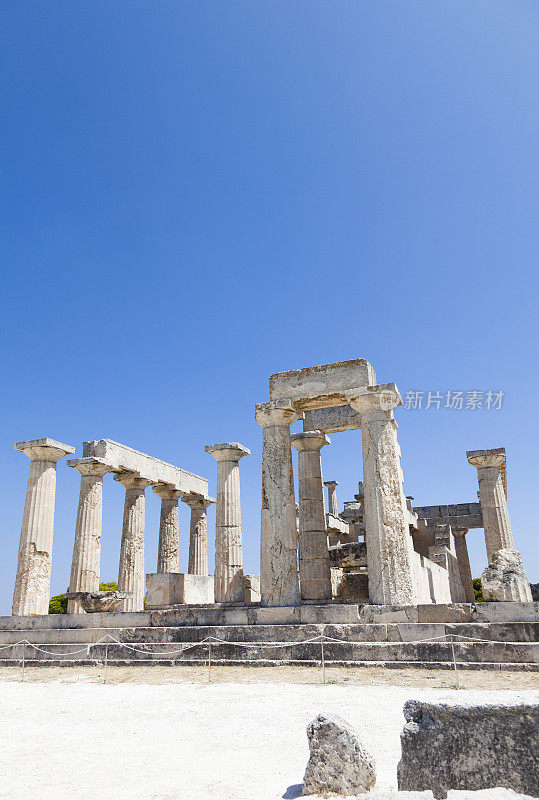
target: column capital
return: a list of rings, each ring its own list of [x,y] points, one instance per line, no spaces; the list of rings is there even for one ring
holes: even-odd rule
[[[402,398],[395,383],[389,383],[381,384],[350,390],[345,392],[345,396],[350,406],[363,417],[364,416],[386,415],[394,408],[402,405]]]
[[[176,487],[172,484],[160,483],[152,485],[152,491],[162,500],[180,500],[182,493],[176,489]]]
[[[29,457],[31,461],[47,461],[56,462],[66,455],[71,455],[75,453],[75,448],[47,437],[39,439],[19,442],[14,444],[14,449],[22,452]]]
[[[189,493],[191,494],[181,496],[181,500],[192,509],[206,510],[211,504],[216,503],[216,499],[212,497],[200,495],[195,493]]]
[[[308,431],[304,432],[299,432],[291,435],[291,443],[293,447],[299,451],[320,451],[322,447],[331,443],[330,439],[327,435],[320,431]]]
[[[141,477],[139,473],[131,471],[124,471],[113,476],[114,480],[120,482],[126,489],[138,489],[144,491],[151,483],[151,481]]]
[[[205,451],[214,457],[218,462],[225,461],[232,461],[237,462],[246,455],[250,455],[250,451],[248,448],[237,442],[230,442],[226,443],[205,445]]]
[[[255,421],[263,427],[278,426],[286,426],[290,427],[293,423],[303,418],[303,412],[296,410],[291,400],[278,400],[255,405]]]
[[[331,480],[329,481],[325,481],[324,484],[327,488],[335,487],[340,484],[336,481]]]
[[[93,475],[91,476],[101,477],[112,470],[102,459],[91,457],[85,457],[83,458],[67,460],[67,465],[76,469],[82,476]]]
[[[471,451],[466,452],[467,459],[469,463],[479,469],[496,467],[500,468],[506,465],[506,452],[504,447],[492,449]]]

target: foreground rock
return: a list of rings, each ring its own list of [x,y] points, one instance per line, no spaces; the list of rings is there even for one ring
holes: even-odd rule
[[[367,752],[354,729],[346,722],[338,716],[320,714],[307,728],[310,752],[310,757],[306,770],[303,783],[303,795],[332,792],[346,796],[364,793],[374,786],[376,779],[375,763],[373,757]]]
[[[68,600],[77,601],[86,613],[96,613],[116,611],[121,604],[132,595],[130,593],[117,591],[99,591],[97,592],[68,592],[67,595]]]
[[[436,798],[445,798],[450,789],[479,790],[494,787],[506,787],[533,797],[539,795],[539,776],[537,757],[539,750],[539,704],[455,705],[431,703],[413,700],[405,703],[404,712],[406,723],[401,734],[402,756],[398,766],[398,787],[403,790],[418,790],[431,789]]]

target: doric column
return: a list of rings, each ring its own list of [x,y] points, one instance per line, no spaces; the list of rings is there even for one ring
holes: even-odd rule
[[[397,425],[393,417],[393,408],[403,403],[395,383],[390,383],[347,392],[349,404],[362,416],[364,501],[364,517],[369,583],[369,596],[372,603],[409,605],[415,602],[414,584],[412,574],[412,542],[407,521],[406,502],[402,486],[403,480],[400,464],[400,451],[396,434]]]
[[[122,611],[142,611],[144,607],[145,575],[144,558],[145,500],[145,488],[150,485],[150,481],[141,477],[136,473],[127,471],[114,476],[114,480],[120,482],[126,489],[125,495],[123,521],[118,580],[118,591],[130,593],[122,605]]]
[[[178,501],[181,496],[181,492],[176,490],[171,484],[157,484],[152,486],[153,492],[161,499],[161,506],[157,566],[157,573],[179,573],[179,526]]]
[[[466,602],[475,602],[475,595],[473,587],[472,576],[466,539],[467,529],[452,529],[455,547],[455,551],[462,585],[464,589]]]
[[[297,552],[298,541],[290,433],[290,425],[302,417],[302,413],[295,410],[290,401],[275,401],[255,406],[255,419],[263,427],[261,539],[261,604],[268,606],[293,606],[300,604]]]
[[[217,460],[217,495],[216,518],[215,573],[215,602],[243,602],[243,569],[240,492],[239,461],[243,456],[250,454],[250,450],[237,442],[207,445],[205,450]]]
[[[182,497],[182,501],[191,508],[189,551],[188,570],[188,574],[208,576],[207,531],[207,509],[211,504],[217,501],[213,498],[204,496],[193,493]]]
[[[302,600],[327,600],[332,598],[330,563],[326,529],[321,462],[321,448],[330,443],[330,438],[320,431],[309,431],[291,435],[291,443],[298,451],[299,515],[299,540],[298,544],[300,589]]]
[[[102,519],[102,496],[103,476],[111,470],[102,460],[92,457],[68,460],[67,465],[76,469],[81,475],[81,483],[75,530],[75,536],[69,590],[71,592],[94,592],[99,590],[100,558]],[[80,605],[74,600],[68,600],[67,613],[85,613]]]
[[[479,491],[479,498],[482,511],[488,562],[492,564],[492,559],[495,552],[504,549],[515,550],[515,545],[510,523],[501,470],[505,472],[506,462],[505,448],[498,448],[489,450],[467,451],[467,458],[469,463],[476,467],[478,473]]]
[[[59,459],[75,452],[74,448],[49,438],[15,443],[14,447],[30,458],[30,465],[20,539],[12,611],[13,615],[47,614],[50,594],[56,479],[56,464]]]
[[[328,501],[328,513],[334,516],[339,516],[337,498],[336,491],[337,481],[327,481],[323,483],[327,487]]]

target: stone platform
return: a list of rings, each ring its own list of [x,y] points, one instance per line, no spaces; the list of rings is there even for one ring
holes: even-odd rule
[[[0,617],[0,645],[18,645],[0,651],[0,664],[20,663],[24,639],[48,652],[24,646],[26,664],[95,664],[107,657],[112,664],[161,664],[204,663],[208,659],[209,644],[197,644],[212,639],[212,661],[225,664],[275,665],[284,664],[319,665],[321,657],[320,637],[324,636],[324,656],[327,664],[353,666],[372,664],[394,667],[453,668],[453,652],[460,668],[472,668],[539,670],[539,603],[498,603],[435,605],[395,607],[332,603],[325,605],[271,608],[256,606],[179,606],[157,611],[13,617]],[[92,644],[86,653],[75,645]],[[122,642],[131,645],[134,649],[123,647]]]

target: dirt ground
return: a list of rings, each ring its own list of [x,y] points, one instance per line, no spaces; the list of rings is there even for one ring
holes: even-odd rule
[[[106,682],[110,684],[132,683],[154,685],[190,683],[235,683],[241,684],[270,683],[319,684],[324,682],[322,668],[294,666],[257,667],[212,665],[210,675],[207,666],[139,666],[127,667],[108,666],[106,673],[103,666],[91,667],[27,667],[23,676],[21,667],[0,667],[0,680],[36,682]],[[488,690],[514,690],[539,689],[539,672],[484,670],[459,670],[457,674],[453,670],[403,669],[376,667],[325,667],[325,684],[348,686],[362,686],[376,684],[404,687]]]

